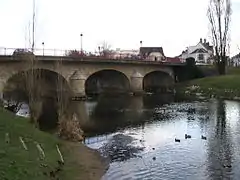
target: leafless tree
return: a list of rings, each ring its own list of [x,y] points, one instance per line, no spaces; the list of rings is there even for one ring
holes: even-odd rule
[[[231,8],[231,0],[210,0],[208,8],[208,13],[207,13],[211,29],[211,33],[214,49],[215,58],[215,62],[217,66],[219,74],[225,74],[225,72],[227,61],[227,50],[229,42],[229,30],[232,11]]]
[[[99,48],[100,54],[105,57],[110,57],[112,54],[111,45],[105,41],[104,41],[100,44]]]
[[[61,138],[73,141],[79,141],[83,140],[83,132],[81,129],[80,123],[76,116],[74,112],[73,112],[68,108],[70,102],[71,92],[69,88],[67,83],[61,75],[62,73],[62,58],[61,60],[56,62],[56,69],[58,70],[57,83],[56,81],[57,101],[58,123],[58,134]]]
[[[38,62],[35,57],[36,56],[32,55],[26,54],[24,59],[26,68],[26,71],[24,71],[25,90],[26,90],[28,98],[28,103],[30,111],[31,116],[30,118],[31,122],[38,126],[38,119],[42,111],[42,90],[41,86],[42,82],[42,73],[38,66]]]
[[[64,114],[65,109],[67,105],[67,97],[66,99],[67,94],[64,93],[64,84],[63,80],[64,80],[60,74],[63,74],[61,73],[62,71],[62,59],[60,59],[60,60],[56,62],[56,67],[58,71],[57,78],[56,86],[57,96],[57,106],[58,116],[59,120],[61,120]]]

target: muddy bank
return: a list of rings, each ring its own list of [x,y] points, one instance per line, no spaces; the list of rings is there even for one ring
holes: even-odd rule
[[[100,155],[100,153],[95,150],[89,148],[84,145],[84,144],[80,143],[66,142],[65,140],[64,144],[64,148],[63,152],[65,155],[65,163],[66,163],[64,176],[68,177],[74,177],[74,179],[72,180],[100,180],[107,170],[109,166],[108,160]],[[69,176],[68,174],[72,174],[72,173],[76,174],[74,175]],[[80,171],[76,172],[76,167]],[[73,168],[72,165],[77,166]],[[62,178],[65,179],[64,177]]]

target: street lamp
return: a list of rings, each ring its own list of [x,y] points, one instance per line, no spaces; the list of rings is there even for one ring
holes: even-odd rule
[[[141,39],[140,43],[140,47],[139,52],[140,57],[143,58],[143,55],[141,53],[141,49],[143,41]]]
[[[81,46],[81,56],[83,51],[82,46],[82,40],[83,34],[81,32],[80,36]]]
[[[42,49],[43,47],[43,57],[44,55],[44,42],[42,42],[42,47],[43,45]]]
[[[99,53],[99,57],[101,55],[100,50],[100,48],[102,47],[98,46]]]

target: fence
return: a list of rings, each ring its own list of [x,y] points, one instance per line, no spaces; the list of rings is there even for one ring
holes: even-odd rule
[[[77,50],[72,50],[52,49],[46,49],[42,48],[40,49],[34,49],[34,55],[45,56],[63,56],[82,57],[87,57],[97,59],[95,58],[104,59],[120,60],[143,61],[151,61],[139,55],[123,54],[117,54],[113,52],[111,52],[107,54],[99,52],[89,52],[85,51],[81,52]],[[32,49],[28,48],[10,48],[0,47],[0,55],[5,56],[10,56],[17,52],[32,52]],[[175,62],[170,59],[172,59],[174,58],[166,58],[166,60],[162,61],[158,61],[162,63],[164,62],[171,63],[175,64],[174,63],[180,64],[178,63],[184,63],[179,60],[179,62]]]
[[[53,49],[45,49],[41,48],[43,49],[34,49],[34,54],[37,55],[55,56],[65,56],[70,52],[73,50],[69,50]],[[10,48],[0,47],[0,55],[4,55],[6,56],[13,55],[16,50],[23,50],[25,52],[29,52],[33,51],[29,48]]]

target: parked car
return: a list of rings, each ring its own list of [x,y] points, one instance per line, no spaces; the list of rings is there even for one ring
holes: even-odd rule
[[[28,104],[24,103],[21,103],[21,104],[16,114],[17,116],[26,117],[24,118],[29,118],[30,116],[30,112]]]
[[[27,49],[16,49],[13,53],[13,55],[34,55],[33,52]]]
[[[18,116],[25,117],[26,118],[30,118],[30,114],[29,111],[23,110],[25,109],[21,109],[15,114]]]

